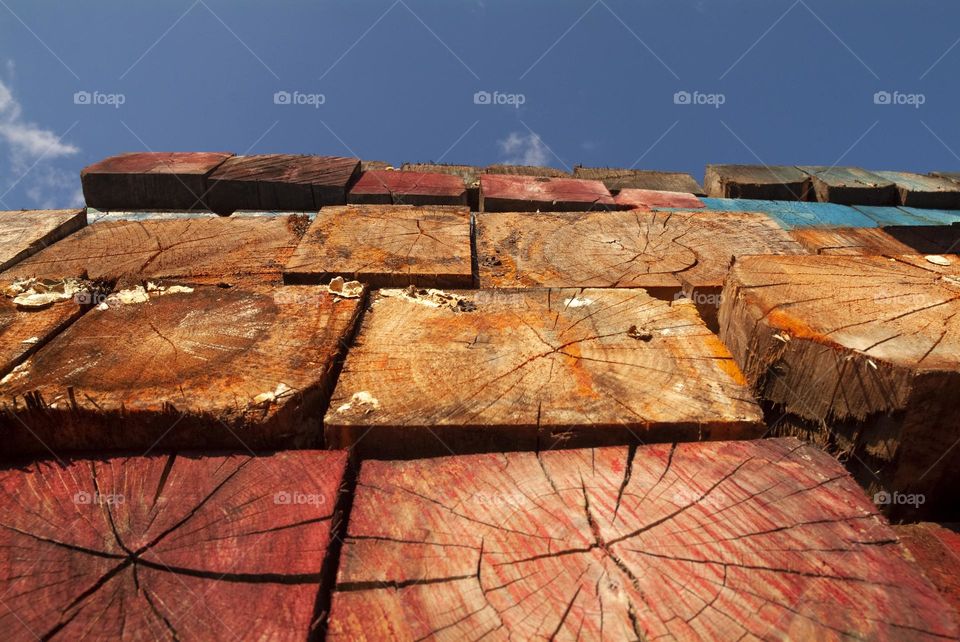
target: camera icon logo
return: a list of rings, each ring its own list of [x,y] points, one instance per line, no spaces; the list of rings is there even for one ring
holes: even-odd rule
[[[673,98],[673,102],[678,105],[686,105],[691,104],[692,97],[690,92],[684,91],[679,91],[674,94]]]
[[[287,105],[291,104],[292,96],[290,92],[284,91],[277,91],[274,95],[274,104],[281,105]]]
[[[291,504],[293,498],[291,493],[287,491],[279,491],[274,494],[274,503],[277,505],[286,505]]]
[[[76,91],[73,96],[73,100],[74,104],[79,105],[87,105],[91,104],[92,100],[92,96],[90,92],[86,91]]]
[[[84,491],[79,491],[74,494],[73,499],[74,504],[84,505],[91,504],[93,497],[90,492]]]
[[[873,100],[874,104],[881,105],[887,105],[891,104],[892,96],[890,92],[886,91],[877,91],[874,95]]]
[[[887,505],[891,503],[891,494],[885,491],[880,491],[875,494],[873,498],[874,504],[879,506],[882,505]]]
[[[481,105],[488,105],[492,103],[492,96],[490,92],[480,90],[476,92],[473,97],[474,104]]]

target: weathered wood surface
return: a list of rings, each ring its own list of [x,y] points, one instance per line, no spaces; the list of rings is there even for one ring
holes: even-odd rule
[[[0,378],[8,375],[11,370],[71,323],[80,317],[82,312],[81,305],[88,302],[89,292],[82,291],[58,301],[54,301],[43,307],[26,307],[18,305],[14,302],[17,294],[29,289],[30,283],[21,282],[14,286],[14,282],[0,280]],[[66,291],[61,284],[48,283],[43,286],[59,286]]]
[[[454,175],[434,172],[390,171],[365,171],[350,189],[347,199],[350,204],[417,205],[467,205],[466,187],[462,179]]]
[[[207,205],[205,199],[208,186],[207,179],[212,171],[234,154],[228,153],[202,152],[138,152],[113,156],[88,166],[81,171],[82,188],[86,205],[100,209],[205,209]]]
[[[480,211],[581,211],[619,209],[611,195],[601,182],[597,181],[576,179],[483,174],[480,178]]]
[[[691,305],[671,305],[640,290],[567,289],[511,291],[454,291],[462,300],[455,306],[437,296],[408,295],[399,290],[379,292],[348,355],[324,422],[329,447],[351,447],[369,456],[404,457],[498,450],[527,450],[565,446],[751,437],[765,430],[757,407],[723,345],[704,325]]]
[[[898,202],[903,205],[921,208],[934,208],[955,209],[960,208],[960,185],[947,178],[895,171],[873,171],[874,174],[895,184],[898,195]]]
[[[924,514],[950,516],[958,511],[953,492],[960,481],[960,458],[946,456],[960,439],[956,390],[960,382],[960,322],[957,315],[960,297],[960,257],[954,256],[783,256],[747,257],[735,263],[728,276],[719,315],[721,336],[761,399],[788,420],[785,430],[796,430],[847,456],[855,473],[871,491],[926,496],[922,502],[888,504],[892,514],[915,517]]]
[[[384,161],[379,161],[361,160],[361,171],[363,172],[373,170],[390,170],[397,169],[392,164]]]
[[[877,227],[878,223],[854,207],[832,203],[735,199],[702,198],[701,200],[711,211],[758,212],[770,216],[783,228],[789,230],[806,227]]]
[[[96,452],[130,449],[141,452],[149,448],[266,448],[316,445],[320,443],[320,417],[332,385],[333,364],[356,319],[359,299],[337,299],[324,288],[269,286],[221,287],[162,282],[152,292],[139,286],[116,293],[53,339],[0,385],[0,431],[4,436],[4,456],[82,450]]]
[[[284,270],[284,280],[289,283],[327,283],[336,276],[359,280],[373,287],[473,287],[470,211],[465,207],[420,207],[391,205],[387,206],[352,206],[323,208],[315,219]]]
[[[225,214],[241,209],[305,211],[316,210],[324,206],[345,204],[349,186],[360,174],[360,161],[355,158],[277,154],[232,157],[215,170],[209,178],[209,190],[207,201],[213,211]]]
[[[805,248],[814,254],[853,255],[881,255],[894,256],[904,254],[940,254],[960,252],[960,226],[892,226],[881,228],[821,228],[809,227],[790,230],[790,235]]]
[[[703,195],[703,190],[697,181],[689,174],[681,172],[666,172],[649,170],[605,168],[588,168],[577,166],[574,170],[573,177],[602,181],[608,189],[616,191],[629,188],[690,193],[697,195]]]
[[[863,169],[850,167],[806,166],[800,166],[799,169],[810,175],[817,201],[851,205],[889,205],[897,203],[898,195],[894,182]]]
[[[894,526],[897,535],[926,576],[934,585],[956,614],[960,613],[960,535],[956,530],[956,525],[949,529],[938,524],[925,522],[917,524]]]
[[[880,226],[946,226],[956,223],[960,223],[960,211],[952,210],[942,210],[910,207],[904,206],[897,207],[887,206],[862,206],[853,206],[857,211],[863,214]]]
[[[229,217],[99,222],[87,227],[15,265],[0,276],[7,278],[22,277],[62,278],[83,276],[97,280],[114,280],[126,277],[142,279],[150,278],[235,279],[252,277],[279,280],[283,268],[310,223],[306,216],[289,215],[271,218],[235,218]]]
[[[364,461],[343,547],[328,631],[329,640],[420,639],[761,640],[935,640],[957,636],[956,617],[898,545],[893,531],[834,459],[792,439],[746,441],[479,455],[404,462]]]
[[[0,212],[0,271],[5,270],[16,263],[34,254],[49,245],[75,232],[86,225],[87,220],[84,210],[44,210],[4,211]]]
[[[0,582],[4,587],[0,626],[6,640],[155,639],[198,640],[233,639],[307,640],[315,624],[318,593],[328,591],[325,570],[340,485],[345,473],[346,455],[338,452],[293,451],[267,456],[202,456],[191,453],[165,456],[81,459],[60,463],[52,459],[0,470],[0,492],[5,506],[0,521]]]
[[[467,189],[468,205],[472,211],[479,211],[479,175],[484,172],[482,168],[466,165],[424,163],[404,163],[400,169],[404,171],[435,172],[448,174],[460,177]]]
[[[940,171],[929,172],[930,176],[936,177],[940,177],[945,178],[952,181],[956,183],[960,183],[960,172]]]
[[[113,210],[103,211],[92,208],[87,208],[87,220],[88,224],[116,221],[131,221],[164,220],[200,218],[220,218],[217,214],[207,211],[191,211],[187,210],[175,211],[129,211]]]
[[[705,173],[704,186],[707,196],[725,198],[802,201],[806,201],[812,189],[812,185],[808,174],[792,166],[734,165],[707,165]]]
[[[536,166],[495,164],[487,166],[482,173],[495,174],[542,177],[567,178],[573,176],[570,172],[551,167]]]
[[[476,244],[480,287],[642,287],[647,288],[720,287],[733,257],[752,254],[805,253],[804,249],[765,215],[744,213],[654,212],[634,210],[626,212],[551,213],[547,214],[511,213],[482,213],[477,216]]]
[[[697,209],[704,208],[705,204],[695,195],[687,193],[628,188],[619,191],[614,200],[619,205],[626,206],[632,209],[642,209],[649,210],[661,208],[680,209]]]

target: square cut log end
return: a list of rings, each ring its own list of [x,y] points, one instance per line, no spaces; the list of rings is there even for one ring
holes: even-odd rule
[[[437,454],[640,442],[753,437],[765,431],[760,412],[724,346],[705,326],[691,305],[672,306],[639,290],[564,289],[558,290],[489,291],[381,290],[375,297],[356,340],[347,357],[324,422],[328,444],[334,447],[355,447],[360,454],[381,457],[415,457]]]
[[[334,362],[359,313],[359,299],[336,298],[324,288],[244,285],[228,288],[179,282],[154,283],[118,290],[45,346],[0,383],[1,424],[8,456],[71,451],[141,450],[149,448],[269,448],[320,445],[320,413],[330,393]]]

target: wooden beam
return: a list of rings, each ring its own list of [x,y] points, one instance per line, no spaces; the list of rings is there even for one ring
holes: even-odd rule
[[[318,593],[329,590],[323,570],[335,541],[331,533],[347,459],[343,452],[291,451],[264,456],[195,454],[40,461],[0,470],[4,509],[0,524],[0,581],[6,589],[0,623],[6,639],[157,639],[202,640],[242,638],[307,640],[315,626]]]
[[[482,173],[522,176],[565,178],[569,178],[573,175],[568,171],[561,170],[557,168],[538,166],[514,165],[497,164],[487,166]]]
[[[892,181],[862,169],[849,167],[805,166],[800,166],[799,169],[810,175],[817,201],[851,205],[892,205],[897,203],[898,197],[896,185]]]
[[[189,218],[111,221],[95,223],[22,261],[3,273],[2,278],[38,277],[58,279],[74,277],[113,281],[126,277],[137,279],[160,278],[185,278],[234,282],[253,276],[258,282],[266,278],[280,281],[281,271],[309,224],[307,217],[290,215],[270,218]]]
[[[665,172],[648,170],[605,168],[587,168],[578,165],[574,170],[574,177],[577,178],[602,181],[609,190],[616,191],[629,188],[690,193],[697,195],[703,195],[703,190],[697,181],[689,174],[681,172]]]
[[[46,345],[0,385],[0,420],[7,456],[87,451],[102,452],[127,449],[141,452],[151,448],[249,449],[319,445],[320,417],[331,387],[334,363],[359,311],[359,299],[337,299],[321,287],[250,286],[225,288],[192,284],[161,282],[117,291]]]
[[[324,422],[328,446],[354,448],[363,455],[381,457],[416,457],[441,454],[570,446],[757,436],[765,430],[756,404],[751,400],[725,348],[688,305],[670,305],[639,290],[564,289],[513,291],[379,291],[345,363]]]
[[[0,212],[0,271],[4,270],[85,226],[87,221],[85,211],[80,210],[42,210],[8,211]]]
[[[401,462],[365,461],[362,466],[334,592],[328,632],[328,640],[461,638],[590,640],[939,639],[957,636],[956,617],[896,542],[895,534],[836,460],[794,439],[491,454]]]
[[[137,210],[152,209],[170,210],[183,209],[206,209],[207,179],[212,171],[234,154],[228,153],[202,152],[138,152],[113,156],[88,166],[81,171],[81,180],[86,205],[104,210],[117,209]]]
[[[548,287],[577,287],[670,288],[676,291],[683,286],[697,288],[721,286],[732,259],[737,256],[752,254],[806,253],[789,235],[765,215],[742,213],[654,212],[634,210],[626,212],[551,213],[547,214],[513,213],[482,213],[477,216],[477,250],[480,286],[485,288]]]
[[[947,178],[923,175],[909,172],[887,171],[873,171],[874,174],[895,184],[898,195],[898,204],[920,208],[960,209],[960,185]]]
[[[705,204],[695,195],[686,193],[628,188],[620,190],[615,197],[615,202],[619,205],[635,209],[651,210],[658,209],[697,209],[704,208]]]
[[[944,456],[960,439],[956,397],[952,392],[960,383],[960,337],[955,315],[960,287],[960,256],[757,256],[740,259],[729,273],[719,314],[721,336],[762,401],[787,420],[774,429],[800,433],[850,457],[853,470],[872,493],[880,491],[925,497],[919,502],[893,504],[886,507],[894,515],[915,518],[926,514],[957,513],[952,491],[960,479],[960,462]]]
[[[853,207],[831,203],[737,199],[701,198],[708,209],[715,211],[750,212],[757,212],[765,214],[772,218],[783,228],[789,230],[806,227],[875,227],[879,225],[872,219]]]
[[[207,201],[213,211],[223,214],[245,209],[300,211],[314,211],[324,206],[345,204],[349,187],[360,174],[360,161],[354,158],[276,154],[233,157],[221,165],[210,175]]]
[[[479,176],[484,170],[476,166],[427,163],[404,163],[400,168],[405,171],[435,172],[449,174],[460,177],[467,189],[468,205],[472,211],[479,211]]]
[[[805,172],[791,166],[733,165],[707,165],[705,175],[704,186],[708,196],[720,198],[807,201],[812,189],[810,178]]]
[[[949,228],[932,228],[937,231],[932,234],[917,233],[928,228],[907,227],[889,228],[825,228],[808,227],[790,230],[790,235],[805,248],[814,254],[843,255],[883,255],[892,256],[917,253],[937,254],[949,251],[951,245],[955,242],[960,243],[960,228],[953,230]]]
[[[286,266],[283,277],[287,283],[326,283],[338,275],[362,281],[374,287],[473,287],[470,211],[465,207],[418,207],[399,205],[383,206],[353,206],[324,208],[317,216]]]
[[[347,199],[350,204],[411,205],[467,205],[467,196],[465,184],[459,177],[444,173],[438,173],[384,170],[364,172],[350,190]]]
[[[600,181],[574,179],[484,174],[480,178],[480,211],[575,211],[606,210],[619,208],[610,194]]]

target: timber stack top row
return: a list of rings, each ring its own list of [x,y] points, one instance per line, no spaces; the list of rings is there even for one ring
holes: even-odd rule
[[[687,174],[635,170],[408,164],[400,168],[342,157],[165,153],[115,156],[83,170],[85,209],[0,212],[0,628],[8,639],[403,639],[944,640],[960,637],[960,535],[949,525],[960,520],[960,253],[960,174],[921,175],[827,167],[708,166],[705,191]]]

